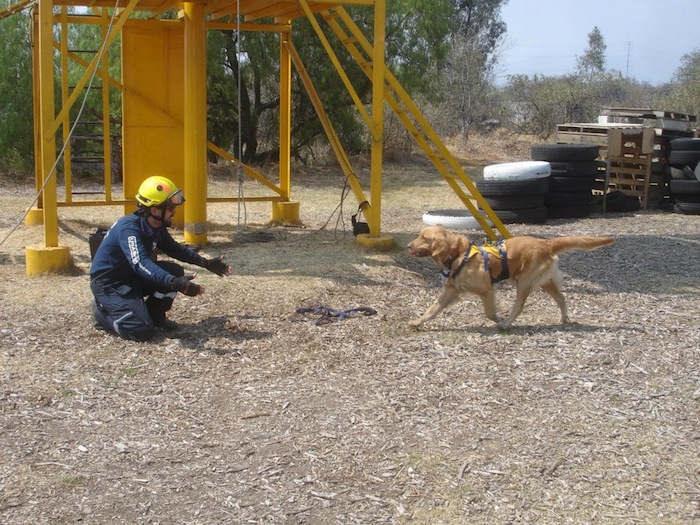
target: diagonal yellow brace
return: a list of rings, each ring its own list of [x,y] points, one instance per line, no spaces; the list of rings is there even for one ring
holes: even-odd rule
[[[438,136],[391,72],[386,70],[385,98],[389,104],[448,183],[489,236],[495,239],[497,236],[487,221],[488,218],[505,239],[511,236],[501,221],[481,195],[475,186],[442,142]],[[330,11],[324,11],[323,15],[331,28],[369,78],[372,79],[372,61],[369,57],[373,56],[373,47],[342,6]],[[338,21],[339,18],[351,32],[352,38],[346,34]],[[466,187],[467,192],[459,185],[458,180]],[[403,110],[399,99],[408,110]],[[355,43],[360,44],[361,50],[356,48]],[[409,114],[414,118],[416,124],[409,118]]]

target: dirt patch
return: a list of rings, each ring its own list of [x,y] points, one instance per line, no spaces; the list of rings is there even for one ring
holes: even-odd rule
[[[593,252],[564,254],[565,292],[575,324],[559,326],[557,305],[545,294],[535,293],[511,330],[502,333],[486,320],[476,299],[471,297],[416,332],[405,323],[422,312],[439,293],[439,276],[431,261],[411,259],[403,248],[422,226],[421,213],[430,209],[456,207],[458,203],[427,163],[418,159],[386,166],[383,230],[396,238],[396,249],[387,253],[367,252],[355,244],[348,220],[357,207],[349,198],[342,205],[343,181],[333,167],[303,173],[296,182],[304,228],[268,227],[269,205],[212,205],[209,254],[225,254],[235,273],[225,280],[203,271],[198,278],[208,289],[201,298],[179,297],[170,316],[184,326],[175,334],[160,332],[150,344],[126,342],[91,328],[88,233],[118,217],[120,209],[62,209],[60,244],[69,246],[76,264],[75,274],[25,278],[23,247],[43,241],[42,226],[20,227],[0,248],[0,451],[0,522],[9,524],[108,523],[460,524],[529,523],[697,523],[700,518],[700,264],[700,220],[656,211],[509,226],[510,233],[540,235],[603,234],[616,236],[616,244]],[[1,196],[0,234],[4,238],[32,196],[17,187]],[[341,310],[367,306],[378,314],[333,321],[316,314],[297,314],[297,308],[322,305]],[[212,191],[235,192],[237,187],[219,175]],[[512,299],[512,288],[502,287],[499,309],[505,310]],[[467,232],[475,240],[484,232]]]

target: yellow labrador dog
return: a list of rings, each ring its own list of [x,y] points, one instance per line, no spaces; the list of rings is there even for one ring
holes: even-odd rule
[[[536,288],[541,288],[553,297],[560,309],[562,323],[569,323],[566,302],[561,290],[562,274],[558,267],[558,253],[574,250],[593,250],[614,242],[613,237],[572,236],[549,239],[540,239],[528,236],[513,237],[489,247],[472,245],[466,237],[450,232],[441,225],[423,227],[418,237],[408,244],[409,254],[418,257],[430,256],[438,263],[446,280],[440,295],[422,316],[408,323],[415,328],[436,317],[442,310],[455,302],[466,293],[473,293],[480,297],[487,317],[497,323],[499,328],[507,329],[522,311],[527,298]],[[507,318],[501,319],[496,312],[495,282],[508,280],[516,284],[516,299]]]

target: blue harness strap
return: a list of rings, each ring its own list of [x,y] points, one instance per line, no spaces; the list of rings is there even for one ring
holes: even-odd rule
[[[508,279],[509,275],[507,255],[507,250],[504,241],[499,241],[495,247],[498,251],[498,255],[501,262],[501,271],[497,277],[490,276],[492,283],[497,283],[502,281]],[[489,254],[483,246],[478,247],[478,249],[481,253],[484,264],[484,270],[491,275],[490,269]]]
[[[449,268],[442,269],[441,276],[444,281],[450,277],[456,277],[469,260],[477,253],[480,253],[482,257],[485,271],[490,274],[489,254],[496,255],[495,251],[498,250],[498,256],[502,264],[501,271],[497,277],[491,277],[492,283],[497,283],[508,279],[509,275],[507,253],[507,249],[504,241],[500,241],[494,246],[492,245],[487,247],[481,246],[470,245],[465,254],[463,259],[460,264],[454,272],[450,272]]]

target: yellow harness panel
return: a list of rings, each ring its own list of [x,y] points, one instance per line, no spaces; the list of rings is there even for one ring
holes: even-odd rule
[[[498,245],[492,245],[478,246],[471,244],[469,252],[466,258],[467,260],[471,258],[478,253],[481,253],[483,257],[487,254],[492,255],[498,258],[502,258],[501,249]]]
[[[466,261],[470,259],[479,252],[482,256],[485,271],[491,275],[491,279],[493,283],[499,282],[508,279],[509,275],[508,269],[507,252],[505,242],[502,241],[494,245],[492,244],[481,246],[470,245],[470,249],[463,259]],[[492,255],[501,261],[502,265],[502,269],[499,275],[495,279],[491,273],[489,259],[489,255]]]

